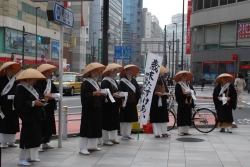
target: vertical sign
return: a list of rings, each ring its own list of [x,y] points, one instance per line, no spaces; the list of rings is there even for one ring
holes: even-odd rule
[[[148,55],[147,59],[146,64],[144,79],[145,82],[144,83],[142,95],[141,100],[142,98],[142,104],[140,110],[140,117],[139,121],[141,124],[145,124],[147,123],[150,111],[152,98],[157,80],[158,76],[159,76],[160,68],[162,63],[163,57],[149,52]]]
[[[98,62],[102,62],[102,39],[98,39]]]
[[[84,2],[82,0],[81,7],[82,7],[81,14],[81,26],[85,26],[84,21]]]
[[[188,0],[188,6],[187,21],[187,29],[186,44],[186,54],[191,54],[191,37],[192,33],[191,35],[190,23],[192,11],[192,0]]]

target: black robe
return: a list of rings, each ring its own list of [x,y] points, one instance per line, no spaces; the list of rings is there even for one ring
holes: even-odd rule
[[[153,94],[152,99],[150,111],[150,123],[162,123],[169,122],[168,109],[167,102],[168,96],[164,95],[165,96],[161,96],[162,100],[162,106],[160,107],[158,107],[158,103],[159,97],[158,95]],[[162,80],[164,83],[164,85],[166,92],[169,92],[164,80],[162,79],[164,78],[159,77],[156,84],[158,85],[162,85]],[[155,94],[155,89],[154,92]]]
[[[177,126],[191,126],[192,109],[194,106],[194,102],[192,98],[193,97],[187,97],[187,95],[183,93],[181,85],[178,82],[175,87],[175,91],[176,101],[178,103],[177,114]],[[187,104],[185,103],[186,99],[187,99],[189,103],[192,99],[192,102],[189,104]],[[190,89],[194,90],[192,86],[190,84]]]
[[[119,108],[121,103],[121,99],[117,98],[114,97],[114,98],[116,102],[112,103],[108,96],[108,95],[105,97],[104,104],[102,112],[102,129],[105,130],[110,131],[114,130],[118,130],[120,126],[119,117]],[[102,89],[107,88],[110,90],[111,94],[118,92],[118,90],[113,84],[106,80],[103,80],[101,84],[101,87]],[[118,85],[116,81],[115,81],[117,86],[118,88]]]
[[[41,143],[41,122],[44,118],[44,114],[41,107],[36,106],[32,107],[32,101],[35,101],[36,99],[27,89],[20,85],[16,86],[16,91],[14,101],[14,106],[18,114],[18,115],[22,121],[22,126],[20,138],[20,148],[24,149],[25,147],[26,149],[39,147]]]
[[[56,103],[55,99],[51,99],[53,100],[48,100],[47,104],[44,108],[46,116],[46,119],[40,123],[43,123],[41,124],[42,132],[42,136],[46,136],[54,134],[56,134],[56,129],[55,120],[54,111],[56,107]],[[45,80],[41,80],[36,82],[35,86],[42,95],[42,97],[45,90],[47,85],[47,81]],[[53,82],[51,80],[51,92],[49,93],[58,93],[57,89]]]
[[[235,89],[233,85],[231,83],[229,86],[224,92],[226,96],[226,94],[229,87],[228,97],[230,97],[230,100],[228,104],[222,105],[222,101],[219,101],[218,99],[221,88],[221,84],[218,84],[215,88],[213,94],[213,99],[215,106],[215,110],[216,108],[218,118],[218,122],[225,122],[232,123],[233,121],[233,117],[232,110],[235,110],[237,105],[237,94]],[[222,97],[222,95],[219,96]]]
[[[96,90],[92,84],[87,81],[83,81],[81,88],[81,95],[82,113],[80,129],[80,137],[95,138],[100,138],[102,137],[101,116],[101,108],[102,106],[101,97],[97,96],[93,96],[93,92],[97,91]]]
[[[131,83],[135,86],[136,90],[136,92],[132,92],[134,91],[122,81],[120,81],[120,91],[124,92],[128,92],[128,97],[126,105],[126,106],[124,109],[121,105],[120,110],[120,122],[137,122],[138,120],[138,116],[137,105],[141,95],[138,83],[137,82],[133,77],[131,80]],[[127,77],[123,77],[126,78],[127,80]]]
[[[16,111],[14,110],[13,109],[13,100],[9,100],[8,97],[8,95],[15,95],[16,85],[19,83],[15,81],[12,87],[8,93],[3,96],[1,96],[1,93],[5,87],[9,82],[9,80],[7,76],[6,75],[0,78],[0,103],[1,109],[3,113],[5,116],[5,118],[3,120],[0,116],[0,133],[9,134],[15,134],[20,131],[19,128],[19,119]]]

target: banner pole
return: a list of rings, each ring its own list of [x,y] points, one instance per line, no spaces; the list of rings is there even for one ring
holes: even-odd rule
[[[139,135],[140,137],[139,133],[140,135],[140,123],[138,121],[139,126],[138,124],[138,135],[137,140],[139,140]],[[144,69],[145,69],[146,63],[147,62],[148,50],[146,52],[146,58],[144,64]],[[144,71],[144,78],[145,76],[145,70]]]

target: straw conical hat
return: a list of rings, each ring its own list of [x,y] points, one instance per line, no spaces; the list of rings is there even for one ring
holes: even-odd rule
[[[108,75],[108,73],[110,70],[118,68],[118,73],[120,73],[123,69],[124,68],[120,65],[115,63],[110,63],[112,64],[109,64],[103,72],[102,75],[104,77]]]
[[[125,69],[130,68],[132,68],[132,76],[134,76],[139,72],[139,68],[135,65],[134,64],[130,64],[123,67],[125,68],[122,70],[120,74],[120,78],[123,78],[125,75]]]
[[[35,69],[30,69],[32,68],[28,69],[27,69],[23,71],[17,76],[16,80],[32,79],[44,80],[46,79],[44,75],[42,73]]]
[[[170,71],[168,69],[163,66],[161,66],[160,69],[160,74],[168,73]]]
[[[88,76],[90,71],[95,70],[93,69],[98,69],[98,73],[100,73],[105,70],[106,67],[102,64],[95,62],[93,63],[91,63],[87,65],[83,73],[83,78],[89,77]]]
[[[228,77],[228,82],[233,82],[234,81],[234,77],[231,75],[227,73],[222,73],[224,74],[220,74],[216,79],[216,82],[219,83],[223,82],[221,80],[222,77]]]
[[[176,74],[174,78],[175,82],[179,82],[181,79],[181,74],[187,74],[187,81],[189,81],[193,78],[193,74],[188,71],[184,71],[186,70],[182,71],[181,71]]]
[[[49,70],[50,70],[50,71],[52,74],[55,70],[56,72],[57,67],[49,64],[44,64],[40,65],[37,69],[38,71],[42,73],[43,72]]]
[[[0,69],[0,76],[6,75],[4,74],[7,73],[3,70],[6,68],[10,66],[12,66],[14,69],[14,74],[18,73],[21,69],[21,64],[20,64],[16,62],[7,62],[3,64]]]

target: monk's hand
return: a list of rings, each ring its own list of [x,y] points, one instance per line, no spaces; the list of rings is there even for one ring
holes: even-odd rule
[[[39,100],[35,100],[34,103],[35,106],[44,106],[44,104]]]
[[[106,95],[100,91],[102,90],[98,90],[94,92],[93,91],[93,96],[99,96]]]
[[[113,93],[113,97],[117,98],[121,98],[121,95],[120,97],[119,92],[115,92],[117,93]]]
[[[189,93],[190,94],[187,94],[185,95],[189,97],[193,96]]]
[[[221,101],[221,97],[218,97],[218,100]]]
[[[160,98],[163,94],[160,92],[155,92],[155,95],[158,95]]]
[[[51,94],[48,94],[44,95],[44,98],[46,98],[50,100],[54,99],[53,98]]]
[[[227,97],[227,102],[229,102],[231,100],[230,97]]]

